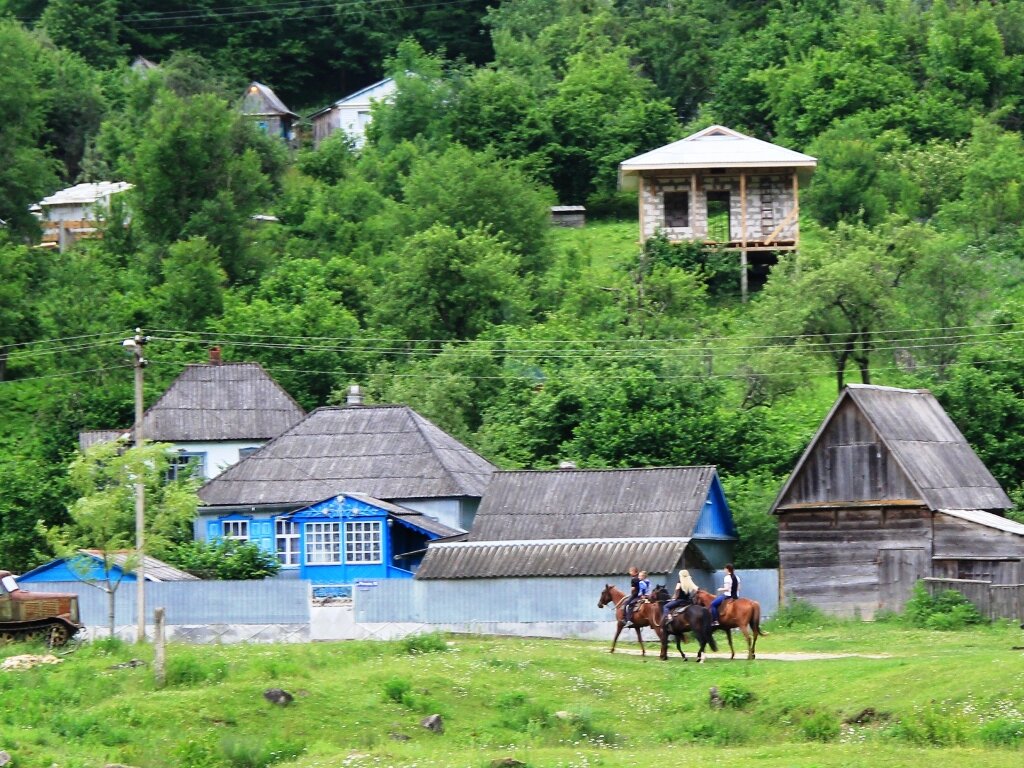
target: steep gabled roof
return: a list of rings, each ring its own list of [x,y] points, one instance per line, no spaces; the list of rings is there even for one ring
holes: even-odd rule
[[[158,400],[144,414],[143,433],[146,440],[175,442],[186,441],[263,440],[275,437],[296,424],[305,416],[304,411],[280,385],[257,363],[225,363],[212,365],[189,365]]]
[[[292,511],[281,517],[302,517],[316,511],[333,502],[341,502],[343,496],[377,508],[387,513],[390,522],[395,521],[412,528],[417,529],[434,539],[444,539],[464,535],[465,531],[448,526],[419,511],[415,510],[372,497],[362,493],[345,493],[332,499],[326,499],[308,506]]]
[[[255,116],[275,116],[286,115],[298,118],[295,113],[289,110],[271,88],[254,80],[247,88],[242,100],[242,110],[243,114]]]
[[[206,506],[263,505],[305,505],[339,494],[362,494],[382,500],[481,496],[495,467],[407,406],[347,406],[319,408],[280,436],[203,486],[198,494]]]
[[[712,466],[658,468],[495,472],[473,523],[470,539],[475,541],[546,540],[591,538],[608,539],[647,537],[688,537],[693,535],[716,476],[716,469]]]
[[[852,384],[846,387],[822,423],[773,504],[773,512],[782,505],[790,489],[834,417],[847,402],[859,410],[892,455],[910,483],[919,492],[919,497],[932,511],[1010,509],[1013,504],[930,391]],[[857,499],[844,499],[840,501],[861,501]]]
[[[337,108],[347,106],[368,106],[373,101],[385,98],[396,90],[394,78],[388,77],[360,89],[339,99],[328,106],[310,115],[311,119]]]
[[[626,160],[620,164],[619,176],[621,189],[636,189],[636,176],[642,171],[655,170],[683,170],[688,171],[715,168],[814,168],[817,164],[817,158],[751,137],[720,125],[714,125],[680,140]]]

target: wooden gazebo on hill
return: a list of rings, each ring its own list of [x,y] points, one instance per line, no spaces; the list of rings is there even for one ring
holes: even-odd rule
[[[799,187],[810,175],[818,163],[814,157],[754,138],[722,126],[714,125],[685,138],[622,162],[619,169],[620,189],[638,191],[640,235],[641,243],[661,232],[670,242],[692,241],[740,253],[742,292],[746,295],[748,253],[795,250],[799,243]]]

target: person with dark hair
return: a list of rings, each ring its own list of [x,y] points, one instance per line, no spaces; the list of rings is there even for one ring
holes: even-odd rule
[[[641,594],[640,590],[641,582],[639,571],[635,565],[629,568],[628,573],[631,578],[629,595],[625,598],[623,616],[626,628],[632,625],[632,615],[635,604],[640,598]]]
[[[736,574],[733,564],[729,563],[724,566],[726,572],[722,587],[717,590],[719,594],[711,604],[710,609],[713,625],[719,624],[719,611],[722,604],[726,599],[737,599],[740,585],[740,579]]]

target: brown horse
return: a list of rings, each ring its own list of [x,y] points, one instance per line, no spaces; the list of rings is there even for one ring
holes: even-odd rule
[[[632,620],[641,649],[642,655],[646,655],[641,635],[641,628],[649,626],[654,630],[660,641],[663,637],[660,623],[661,615],[661,605],[654,602],[638,602],[635,606],[633,611]],[[624,613],[625,609],[624,604],[627,594],[612,585],[607,583],[599,599],[598,608],[603,608],[609,604],[614,605],[617,625],[610,652],[614,653],[617,641],[626,623]]]
[[[731,635],[731,630],[737,628],[741,630],[747,643],[748,651],[748,659],[754,659],[757,637],[766,633],[760,629],[760,604],[756,601],[744,598],[724,600],[719,610],[719,628],[726,632],[732,658],[736,658]],[[697,603],[709,607],[716,596],[710,593],[702,589],[697,592],[695,599]]]

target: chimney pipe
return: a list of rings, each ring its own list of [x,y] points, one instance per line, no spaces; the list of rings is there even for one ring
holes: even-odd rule
[[[347,405],[363,405],[363,392],[358,384],[353,384],[348,388],[346,400]]]
[[[568,460],[564,460],[559,462],[559,469],[568,470],[577,469],[577,466],[575,462]]]
[[[209,349],[209,365],[221,365],[222,361],[221,350],[219,346],[214,346]]]

